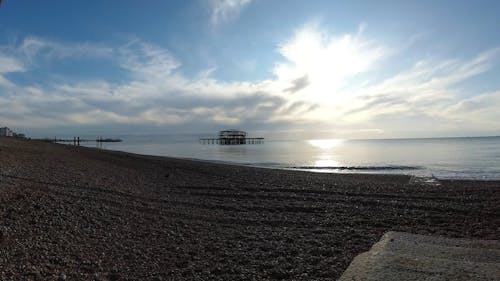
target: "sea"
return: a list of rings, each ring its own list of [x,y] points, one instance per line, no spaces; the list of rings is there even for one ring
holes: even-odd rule
[[[380,139],[358,140],[327,139],[283,140],[266,139],[263,144],[231,145],[201,144],[197,136],[189,135],[134,135],[132,136],[117,136],[124,141],[117,143],[105,143],[99,148],[151,155],[175,157],[271,168],[302,170],[321,173],[371,173],[412,175],[416,177],[442,179],[500,180],[500,137],[425,138],[405,139]],[[87,146],[95,146],[95,143],[88,143]]]

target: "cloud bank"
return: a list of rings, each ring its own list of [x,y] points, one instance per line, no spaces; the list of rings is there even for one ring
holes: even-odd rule
[[[169,132],[173,131],[204,132],[227,127],[240,127],[245,129],[322,132],[331,137],[377,137],[407,136],[413,132],[426,132],[437,135],[456,134],[462,132],[496,134],[500,133],[500,90],[481,92],[468,92],[459,86],[472,78],[488,72],[498,61],[500,49],[487,50],[467,59],[425,59],[417,61],[408,67],[377,79],[375,74],[384,70],[384,64],[395,51],[364,35],[362,28],[350,34],[335,34],[316,25],[305,25],[294,32],[289,39],[276,46],[281,58],[272,69],[274,76],[262,81],[252,82],[245,81],[227,82],[213,78],[210,73],[193,78],[182,74],[179,69],[183,64],[170,51],[160,46],[136,39],[120,44],[54,42],[43,38],[27,37],[18,44],[0,46],[0,123],[22,130],[42,129],[55,132],[64,128],[75,131],[84,128],[107,130],[124,133],[137,132]],[[20,79],[51,64],[64,62],[81,63],[81,58],[92,58],[105,63],[124,73],[124,77],[115,81],[101,77],[85,77],[79,80],[69,79],[62,73],[27,82]]]

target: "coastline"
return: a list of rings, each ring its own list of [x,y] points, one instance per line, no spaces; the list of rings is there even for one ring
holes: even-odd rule
[[[466,238],[496,239],[500,232],[500,181],[460,180],[439,180],[440,186],[410,182],[410,176],[360,173],[320,173],[229,164],[145,155],[12,139],[0,138],[0,244],[0,280],[61,278],[62,274],[71,280],[191,280],[195,279],[246,280],[292,279],[297,280],[334,280],[340,276],[354,256],[366,250],[388,230]]]
[[[327,173],[364,173],[387,174],[402,174],[426,178],[451,179],[500,180],[500,172],[499,161],[496,156],[500,151],[500,145],[490,137],[464,138],[442,138],[422,139],[423,143],[419,143],[419,139],[350,140],[344,140],[337,142],[333,140],[272,140],[263,145],[225,146],[201,145],[191,140],[179,141],[174,141],[170,138],[161,137],[149,140],[145,137],[130,138],[130,143],[105,146],[105,149],[115,150],[148,155],[175,157],[179,158],[258,167],[300,170]]]

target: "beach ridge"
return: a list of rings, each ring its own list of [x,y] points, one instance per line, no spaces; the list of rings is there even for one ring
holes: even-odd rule
[[[411,182],[409,176],[368,174],[329,174],[251,167],[155,156],[149,156],[7,138],[0,139],[0,280],[41,280],[59,278],[74,280],[262,280],[288,279],[299,280],[336,280],[356,255],[368,250],[386,231],[398,231],[458,238],[497,239],[500,232],[500,181],[440,180],[439,185]]]

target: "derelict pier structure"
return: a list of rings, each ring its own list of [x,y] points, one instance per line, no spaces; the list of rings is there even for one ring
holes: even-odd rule
[[[247,137],[247,133],[243,131],[232,129],[226,130],[220,131],[217,137],[201,138],[199,140],[201,144],[208,144],[231,145],[255,144],[260,144],[264,143],[264,137]]]

